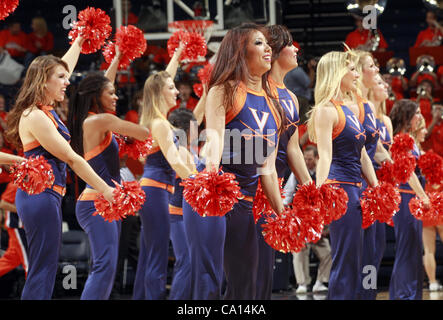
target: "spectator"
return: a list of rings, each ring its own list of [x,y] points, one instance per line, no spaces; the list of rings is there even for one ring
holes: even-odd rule
[[[29,51],[35,55],[42,55],[50,53],[53,49],[54,45],[54,38],[52,33],[48,29],[46,21],[43,17],[36,17],[32,19],[31,29],[32,27],[33,32],[28,35]]]
[[[300,65],[287,73],[284,80],[286,87],[296,95],[298,99],[306,100],[308,102],[312,100],[312,89],[314,85],[315,79],[316,69],[317,63],[317,59],[313,58],[310,58],[304,67]],[[304,101],[300,101],[301,105]]]
[[[369,29],[365,29],[363,26],[363,17],[358,16],[354,16],[355,20],[356,29],[348,34],[346,38],[345,42],[348,47],[352,49],[357,49],[367,51],[386,51],[388,45],[379,29],[377,31],[380,38],[379,42],[375,50],[373,50],[374,45],[376,40],[374,36]]]
[[[137,25],[138,21],[138,17],[132,11],[131,13],[132,5],[130,0],[123,0],[121,1],[122,5],[122,13],[123,25]]]
[[[424,145],[424,150],[431,149],[438,154],[443,157],[443,142],[442,144],[443,138],[443,104],[439,102],[433,104],[432,111],[432,123],[428,126],[427,130],[428,132],[426,136],[426,142],[425,140],[426,148]]]
[[[434,57],[427,55],[422,55],[417,58],[417,71],[412,75],[409,83],[410,87],[415,87],[419,85],[424,80],[428,80],[432,82],[434,88],[437,88],[439,86],[437,74],[434,71],[435,66]]]
[[[139,123],[139,111],[141,106],[143,102],[143,90],[138,90],[132,99],[130,107],[130,109],[125,115],[124,120],[130,121],[137,124]]]
[[[433,97],[434,86],[432,82],[428,80],[423,80],[420,84],[417,89],[417,97],[410,100],[414,100],[419,104],[421,112],[426,122],[426,126],[429,126],[432,120],[432,106],[434,102],[439,100]]]
[[[436,46],[440,45],[441,40],[438,38],[443,36],[443,27],[438,23],[436,15],[433,11],[428,11],[426,15],[426,23],[428,24],[428,28],[419,32],[416,41],[414,45],[415,48],[426,46]]]
[[[19,21],[11,21],[8,28],[0,32],[0,50],[5,49],[9,52],[10,56],[20,63],[24,63],[24,58],[27,51],[28,53],[28,38],[26,34],[21,30],[21,25]]]
[[[329,289],[323,284],[329,282],[329,276],[332,263],[331,252],[329,241],[327,238],[327,228],[324,229],[321,239],[315,243],[308,243],[304,249],[297,253],[293,253],[293,263],[294,271],[298,287],[295,293],[306,293],[311,282],[311,279],[309,269],[309,255],[310,249],[312,249],[320,261],[318,268],[316,281],[312,289],[313,293],[325,291]],[[304,159],[312,179],[315,180],[315,172],[318,159],[318,155],[317,148],[313,146],[308,146],[304,151]],[[293,173],[292,172],[284,188],[285,194],[284,204],[287,206],[292,202],[294,192],[298,183]]]
[[[1,93],[0,95],[0,132],[4,132],[6,130],[7,126],[6,120],[7,118],[6,103],[5,98]]]
[[[187,79],[185,78],[183,79],[177,83],[177,88],[179,92],[179,93],[176,106],[169,111],[169,113],[178,108],[186,108],[190,110],[194,110],[199,100],[195,98],[192,96],[193,90],[192,83]]]
[[[443,87],[443,65],[441,65],[438,69],[437,74],[438,80],[441,87]]]

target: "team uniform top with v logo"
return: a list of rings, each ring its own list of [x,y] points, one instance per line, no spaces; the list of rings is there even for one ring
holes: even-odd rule
[[[332,159],[328,179],[334,181],[342,182],[361,183],[362,181],[361,168],[361,152],[366,140],[365,130],[356,116],[348,107],[335,101],[332,101],[337,111],[339,120],[337,125],[333,128],[332,139]]]
[[[241,81],[235,93],[233,107],[227,112],[226,116],[225,135],[223,152],[221,164],[223,171],[235,174],[242,193],[246,196],[255,196],[259,175],[259,170],[266,158],[274,151],[278,144],[278,129],[280,124],[277,115],[277,111],[264,90],[257,92],[249,89]]]
[[[377,118],[376,120],[377,122],[377,126],[379,133],[379,138],[382,143],[384,148],[385,148],[388,152],[392,143],[392,140],[390,135],[385,124],[384,123],[381,119]],[[374,169],[377,170],[380,168],[380,164],[376,163],[374,165]]]
[[[277,173],[279,178],[284,177],[286,169],[288,168],[287,149],[289,141],[294,133],[295,133],[300,123],[300,119],[296,107],[295,102],[288,90],[284,84],[277,84],[269,75],[268,80],[272,94],[279,99],[280,104],[285,112],[286,118],[286,124],[284,132],[280,136],[278,148],[278,152],[276,162],[276,167]]]
[[[376,117],[374,113],[369,105],[369,103],[360,97],[357,97],[359,110],[359,119],[366,133],[365,147],[374,167],[377,165],[374,159],[375,154],[380,133],[377,126],[377,121]]]
[[[37,140],[33,141],[23,146],[24,152],[25,157],[28,158],[32,156],[43,156],[48,162],[52,168],[55,180],[53,184],[64,188],[66,185],[66,163],[54,156],[41,146]],[[51,120],[54,124],[56,126],[57,130],[63,138],[69,141],[71,137],[67,128],[61,120],[55,111],[52,106],[39,106],[39,109],[43,111]]]

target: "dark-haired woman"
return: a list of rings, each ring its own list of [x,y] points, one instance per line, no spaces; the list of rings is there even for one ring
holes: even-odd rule
[[[22,299],[51,299],[58,265],[59,252],[61,243],[62,225],[61,202],[64,193],[66,181],[66,163],[70,166],[81,178],[105,196],[108,201],[112,200],[113,188],[100,178],[83,158],[73,151],[69,144],[70,134],[55,112],[52,106],[58,101],[63,101],[66,88],[69,84],[68,80],[77,62],[81,50],[82,40],[79,36],[73,43],[69,50],[61,59],[53,56],[41,56],[33,60],[28,69],[14,107],[8,115],[8,139],[18,148],[23,148],[26,157],[41,155],[51,164],[55,179],[54,185],[40,194],[30,195],[19,188],[16,195],[17,212],[24,225],[29,251],[29,269],[25,285],[22,294]]]
[[[394,264],[391,277],[389,291],[390,299],[397,300],[422,300],[423,278],[423,263],[422,222],[414,217],[411,213],[408,205],[410,200],[417,196],[429,204],[429,200],[424,190],[424,178],[421,174],[420,170],[417,165],[415,173],[408,182],[399,186],[402,202],[401,200],[400,209],[393,218],[396,242],[396,251]],[[414,101],[403,99],[395,102],[389,116],[392,122],[394,136],[399,133],[406,133],[410,134],[417,130],[418,125],[422,116],[419,107]],[[414,157],[418,158],[420,154],[418,147],[414,144],[414,148],[411,152]]]
[[[147,129],[131,122],[122,120],[115,115],[116,105],[118,98],[115,93],[114,81],[120,59],[120,55],[117,48],[117,54],[105,74],[93,74],[86,77],[80,82],[76,91],[71,99],[68,118],[68,127],[72,134],[71,144],[74,150],[85,158],[97,174],[110,186],[114,186],[114,181],[120,184],[120,167],[118,143],[113,135],[113,132],[140,140],[148,139],[149,133]],[[119,242],[119,238],[121,223],[116,221],[107,223],[100,215],[92,216],[95,211],[94,201],[99,194],[89,183],[77,200],[76,209],[76,217],[83,230],[88,234],[92,255],[92,267],[81,296],[85,300],[101,300],[108,299],[113,286],[117,265]]]
[[[256,229],[252,212],[252,205],[259,178],[274,210],[279,213],[284,209],[279,190],[275,164],[279,132],[284,122],[284,114],[279,105],[275,105],[269,98],[270,94],[266,84],[265,73],[270,70],[272,52],[264,35],[256,25],[248,24],[231,29],[226,35],[221,43],[211,76],[205,112],[206,120],[206,169],[218,171],[221,165],[223,171],[233,173],[238,181],[243,197],[225,217],[200,217],[184,200],[183,205],[184,220],[190,248],[192,271],[192,299],[221,299],[221,287],[224,271],[227,283],[225,295],[225,299],[255,299],[258,264],[258,249]],[[205,165],[199,165],[197,170],[202,170]]]
[[[299,114],[299,106],[297,98],[291,91],[286,88],[283,81],[287,73],[298,66],[297,57],[298,48],[293,45],[292,35],[286,27],[279,25],[273,25],[266,28],[266,35],[268,42],[272,49],[272,66],[267,79],[273,96],[277,98],[286,115],[286,124],[284,132],[280,135],[276,165],[277,175],[279,179],[283,179],[288,167],[293,171],[299,183],[304,184],[308,183],[312,181],[306,166],[303,154],[300,148],[299,141],[298,126],[300,121]],[[257,290],[256,299],[262,300],[271,298],[272,288],[272,281],[274,262],[274,255],[275,251],[264,241],[261,224],[265,222],[265,218],[261,218],[257,223],[257,232],[259,248],[259,267],[257,277]]]

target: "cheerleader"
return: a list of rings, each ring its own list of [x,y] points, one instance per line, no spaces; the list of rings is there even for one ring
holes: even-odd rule
[[[159,72],[150,76],[144,84],[143,105],[140,124],[148,128],[153,136],[153,148],[145,161],[144,172],[140,183],[146,194],[146,200],[140,212],[146,249],[141,255],[146,255],[146,266],[145,270],[137,269],[144,274],[137,274],[136,279],[144,284],[145,299],[152,300],[166,299],[166,284],[170,228],[169,215],[169,196],[174,193],[174,185],[176,174],[182,179],[187,178],[196,170],[192,157],[186,149],[178,146],[178,142],[173,133],[173,128],[166,118],[169,110],[175,106],[178,93],[173,81],[175,75],[176,67],[171,74],[166,71]]]
[[[423,269],[422,256],[423,252],[422,233],[422,222],[411,215],[409,208],[409,201],[416,195],[426,203],[430,202],[424,190],[424,178],[421,174],[420,170],[417,166],[410,180],[406,183],[399,186],[401,197],[400,209],[393,218],[396,243],[396,248],[395,259],[390,282],[389,293],[392,300],[422,300],[423,274]],[[410,134],[417,130],[420,120],[422,116],[419,107],[414,101],[403,99],[395,102],[393,107],[389,116],[392,122],[394,135],[398,133],[406,133]],[[414,148],[411,152],[417,159],[420,154],[417,146],[415,143]]]
[[[79,176],[96,190],[104,195],[108,201],[112,201],[113,188],[100,178],[83,158],[73,151],[69,144],[70,136],[67,129],[53,109],[53,103],[63,101],[66,88],[69,84],[68,80],[77,62],[81,50],[82,40],[79,36],[62,59],[50,55],[37,57],[30,65],[26,73],[23,84],[19,91],[15,105],[8,115],[8,129],[7,134],[9,141],[19,148],[23,148],[26,157],[41,155],[50,163],[55,179],[54,185],[40,194],[30,195],[19,188],[16,195],[16,205],[19,217],[23,223],[28,242],[29,256],[29,268],[26,282],[22,292],[21,299],[51,299],[58,265],[59,252],[61,243],[62,223],[61,201],[65,191],[66,175],[66,163],[70,166]]]
[[[72,135],[71,144],[74,150],[85,158],[97,174],[110,186],[114,186],[114,181],[120,184],[120,166],[118,144],[112,132],[140,140],[146,140],[150,134],[147,129],[131,122],[122,120],[115,115],[117,98],[115,91],[114,82],[121,55],[116,47],[116,55],[105,74],[100,73],[89,75],[82,80],[71,98],[68,116],[68,127]],[[76,216],[80,226],[87,233],[90,243],[92,259],[92,267],[81,296],[81,300],[103,300],[108,299],[113,286],[117,264],[121,221],[106,222],[100,215],[92,216],[95,211],[94,201],[99,194],[92,186],[88,184],[76,202]]]
[[[280,213],[283,209],[275,166],[279,130],[284,124],[284,114],[279,105],[275,105],[270,101],[266,86],[265,73],[271,69],[272,51],[263,34],[257,26],[252,24],[244,24],[229,31],[221,43],[210,81],[205,113],[206,117],[206,169],[218,171],[221,164],[224,172],[233,173],[240,186],[243,197],[225,217],[201,217],[184,201],[183,212],[191,254],[192,286],[192,299],[220,299],[223,270],[226,276],[226,286],[225,299],[254,299],[256,295],[256,287],[258,263],[258,247],[256,229],[252,212],[252,203],[256,191],[259,175],[266,195],[275,213]],[[201,171],[204,166],[197,166]]]
[[[298,66],[297,57],[298,48],[293,45],[292,35],[286,27],[279,25],[274,25],[266,28],[265,34],[272,50],[272,65],[267,78],[273,96],[277,98],[286,115],[286,124],[284,132],[280,136],[276,164],[277,175],[279,179],[284,179],[288,165],[295,174],[298,180],[302,185],[312,181],[304,161],[304,157],[299,144],[299,136],[297,128],[300,122],[299,113],[299,106],[297,98],[291,91],[286,88],[283,81],[287,73]],[[266,243],[263,237],[261,225],[266,221],[264,216],[257,223],[257,232],[259,248],[259,262],[256,299],[263,300],[271,298],[275,250]]]
[[[318,64],[315,92],[315,105],[308,121],[308,128],[310,139],[317,142],[319,154],[316,175],[317,179],[316,184],[320,186],[325,183],[331,183],[336,184],[345,190],[349,198],[345,215],[330,224],[330,233],[332,264],[329,283],[328,299],[357,299],[358,295],[361,268],[362,246],[362,222],[361,209],[359,197],[363,173],[371,186],[376,186],[378,182],[370,159],[364,147],[366,138],[365,131],[359,120],[359,108],[350,102],[351,93],[356,91],[359,76],[354,63],[355,58],[351,52],[329,52],[321,58]]]

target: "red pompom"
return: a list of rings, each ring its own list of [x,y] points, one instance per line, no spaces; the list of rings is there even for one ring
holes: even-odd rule
[[[430,192],[428,195],[430,202],[429,206],[426,206],[423,201],[416,197],[410,200],[409,204],[409,208],[411,213],[414,217],[427,223],[432,225],[436,225],[443,224],[443,193],[439,192]]]
[[[143,31],[136,27],[132,25],[122,26],[116,31],[115,39],[115,43],[109,41],[108,43],[103,51],[103,54],[107,63],[111,63],[111,62],[115,55],[115,45],[117,45],[122,54],[119,65],[118,69],[127,69],[127,68],[133,60],[142,56],[146,50],[147,46]]]
[[[287,208],[279,215],[274,215],[266,218],[266,223],[262,224],[262,233],[265,240],[271,247],[278,251],[286,253],[291,252],[298,252],[305,248],[307,240],[306,233],[306,228],[301,221],[291,209]]]
[[[101,215],[106,221],[111,222],[120,220],[126,218],[127,216],[134,215],[140,210],[146,199],[146,195],[137,181],[132,181],[128,182],[123,182],[121,185],[115,182],[116,186],[113,193],[113,201],[111,205],[101,194],[94,202],[94,204],[97,211],[92,214],[95,215]]]
[[[395,178],[394,171],[394,165],[393,163],[389,161],[384,161],[381,166],[376,172],[378,181],[390,183],[390,184],[395,185],[398,183]]]
[[[74,22],[68,37],[73,40],[70,43],[71,45],[80,34],[85,40],[82,46],[81,53],[88,54],[98,51],[104,44],[106,40],[111,34],[112,30],[110,17],[102,10],[91,7],[89,7],[79,12],[78,17],[78,21]]]
[[[195,94],[199,97],[201,97],[203,94],[203,85],[201,83],[197,83],[193,85],[193,89]]]
[[[142,141],[117,134],[114,134],[119,146],[119,156],[122,157],[126,154],[133,159],[138,160],[141,158],[145,158],[149,153],[152,149],[152,135],[146,140]]]
[[[347,211],[347,204],[349,199],[346,191],[342,188],[329,184],[323,184],[320,188],[322,199],[321,214],[324,220],[324,225],[328,225],[333,221],[340,219]]]
[[[274,212],[261,186],[261,184],[260,180],[259,180],[253,204],[252,211],[254,218],[255,223],[257,223],[259,219],[263,216],[268,216],[273,214]],[[279,177],[279,185],[280,193],[283,200],[284,198],[284,191],[282,187],[283,179]]]
[[[199,69],[197,75],[199,79],[202,84],[208,84],[211,76],[212,71],[214,66],[210,63],[207,63],[203,68]]]
[[[393,139],[393,143],[390,149],[390,151],[395,162],[395,157],[400,154],[404,153],[408,153],[413,149],[414,145],[414,141],[412,137],[408,134],[406,133],[399,133],[395,135]]]
[[[391,220],[395,213],[399,211],[399,206],[401,202],[401,197],[399,192],[391,184],[384,182],[380,182],[378,186],[374,187],[369,187],[363,192],[361,200],[362,214],[363,221],[361,227],[365,229],[372,225],[377,220],[380,222],[385,223]]]
[[[193,178],[184,179],[180,185],[184,186],[183,196],[189,205],[201,216],[223,216],[231,210],[235,203],[244,196],[240,193],[240,187],[235,179],[235,175],[231,173],[221,173],[213,171],[209,171],[205,169],[197,174]]]
[[[0,3],[0,20],[2,20],[9,16],[17,7],[19,3],[19,0],[2,0]]]
[[[182,61],[186,60],[193,61],[197,60],[200,57],[206,56],[207,52],[207,47],[205,38],[201,35],[197,33],[193,32],[188,32],[183,30],[179,30],[174,33],[170,38],[167,43],[167,47],[169,56],[172,57],[175,51],[178,47],[181,41],[185,41],[186,45],[181,55],[180,60]]]
[[[300,221],[303,227],[303,234],[306,242],[311,242],[315,243],[321,238],[324,227],[324,218],[323,213],[320,208],[300,204],[293,207],[293,213]]]
[[[16,185],[21,189],[31,195],[34,194],[38,194],[42,192],[47,188],[51,188],[53,186],[55,179],[52,168],[48,161],[42,156],[39,156],[33,157],[33,156],[20,163],[16,163],[11,166],[11,170],[10,175]]]
[[[419,157],[418,161],[418,165],[426,179],[426,182],[432,185],[441,185],[443,182],[443,158],[432,150],[429,150],[424,154]]]
[[[399,154],[398,153],[394,159],[393,172],[395,181],[398,183],[406,183],[410,178],[415,169],[416,165],[416,158],[410,153],[403,153]]]

